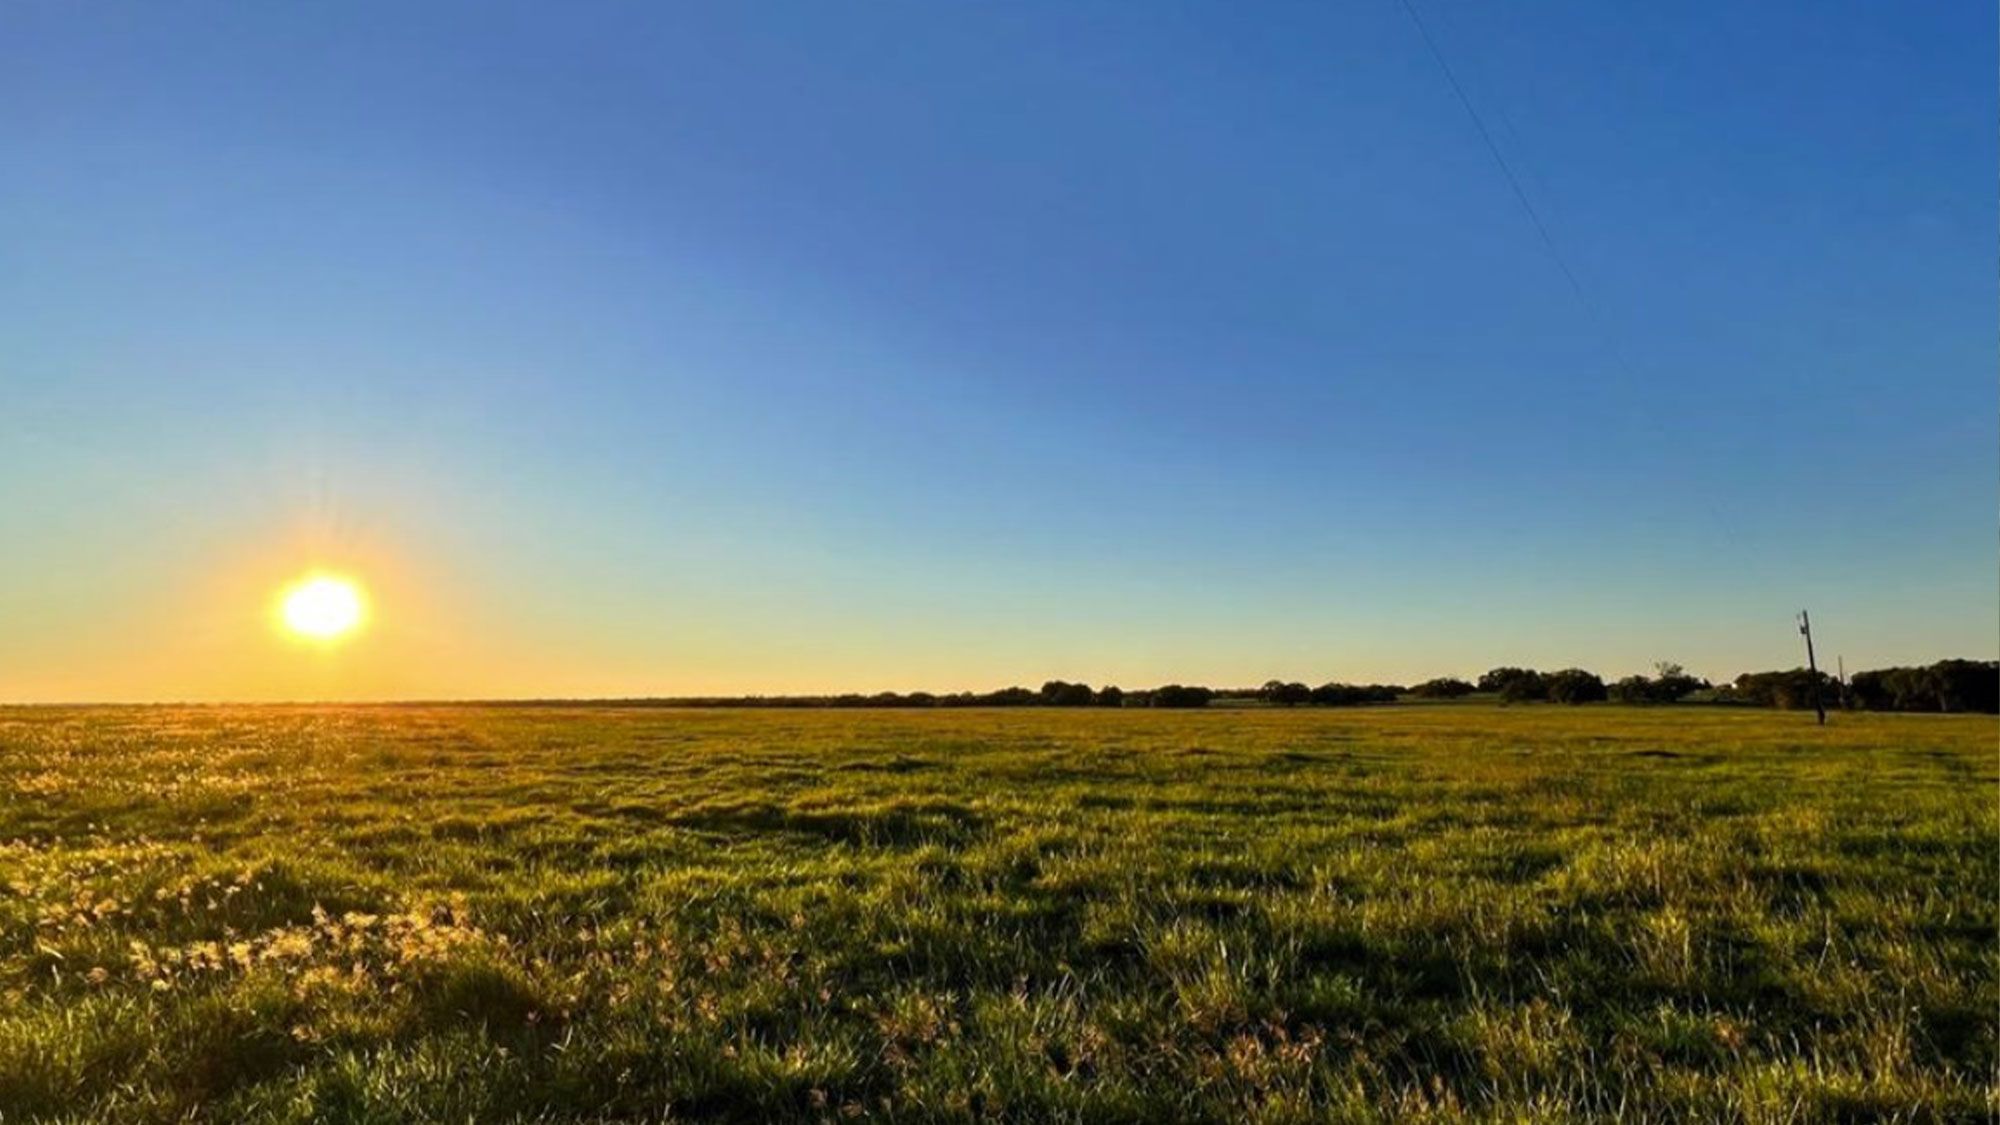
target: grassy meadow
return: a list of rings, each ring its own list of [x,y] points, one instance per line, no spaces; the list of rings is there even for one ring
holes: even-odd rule
[[[2000,979],[2000,751],[1993,717],[1838,714],[1824,731],[1799,714],[1698,708],[1497,707],[1478,703],[1358,709],[794,711],[462,707],[0,709],[0,1121],[1066,1121],[1987,1120],[1994,1110]]]

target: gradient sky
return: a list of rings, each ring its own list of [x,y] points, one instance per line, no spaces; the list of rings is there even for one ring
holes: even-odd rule
[[[1480,4],[1427,0],[1420,9],[1584,290],[1572,291],[1396,0],[1271,4],[746,4],[11,4],[0,28],[0,700],[261,699],[986,688],[1058,677],[1125,684],[1412,679],[1515,663],[1626,673],[1671,658],[1714,678],[1801,661],[1791,614],[1812,607],[1825,660],[1852,668],[1997,653],[1996,558],[1995,11],[1963,3]],[[360,577],[376,604],[370,631],[332,650],[287,643],[267,622],[271,592],[314,565]]]

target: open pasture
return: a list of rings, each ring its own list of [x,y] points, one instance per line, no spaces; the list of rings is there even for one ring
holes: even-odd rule
[[[1683,708],[1500,708],[1473,704],[1364,709],[789,711],[507,707],[0,709],[0,1121],[1193,1120],[1984,1120],[1996,1105],[1997,726],[1991,717],[1837,715],[1824,731],[1799,714]]]

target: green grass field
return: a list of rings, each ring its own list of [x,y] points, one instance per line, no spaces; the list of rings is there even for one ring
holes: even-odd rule
[[[1838,715],[1825,731],[1795,713],[1445,705],[1343,710],[708,711],[576,708],[0,709],[0,1121],[1177,1120],[1986,1120],[1995,1108],[2000,729],[1991,717]]]

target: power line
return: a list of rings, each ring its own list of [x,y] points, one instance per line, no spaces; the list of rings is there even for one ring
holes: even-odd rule
[[[1567,262],[1517,175],[1498,145],[1491,131],[1464,88],[1411,0],[1401,0],[1402,6],[1459,102],[1473,123],[1486,148],[1552,259],[1567,281],[1585,312],[1594,322],[1599,319],[1578,277]]]
[[[1577,275],[1566,259],[1509,161],[1416,7],[1413,0],[1399,0],[1402,7],[1458,101],[1474,125],[1486,149],[1550,257],[1567,282],[1612,365],[1628,380],[1637,381],[1635,370]],[[1503,105],[1496,105],[1500,118],[1517,143],[1521,139]],[[1726,527],[1712,501],[1705,503],[1711,522],[1726,534]]]

